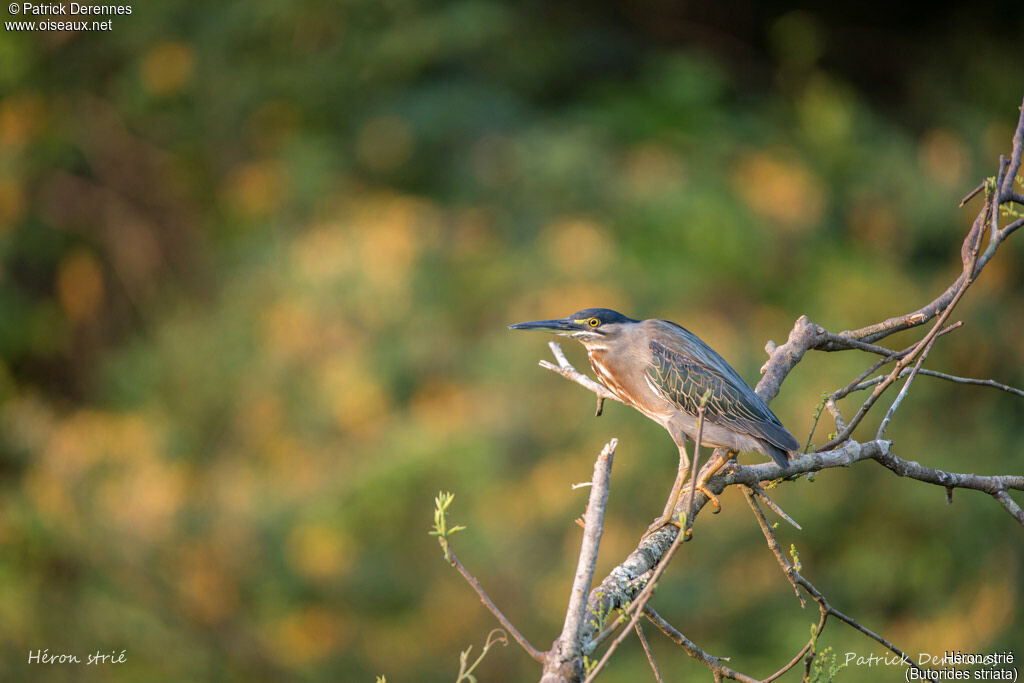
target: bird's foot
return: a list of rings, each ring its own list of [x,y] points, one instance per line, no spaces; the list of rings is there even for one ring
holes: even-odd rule
[[[701,491],[708,499],[708,501],[714,506],[713,514],[717,514],[721,512],[721,504],[719,498],[713,493],[702,483],[697,485],[697,490]]]

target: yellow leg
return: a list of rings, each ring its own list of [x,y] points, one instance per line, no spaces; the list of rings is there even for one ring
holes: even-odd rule
[[[709,464],[699,478],[697,484],[697,489],[706,495],[715,508],[714,515],[721,511],[721,505],[719,499],[711,492],[706,488],[706,484],[709,479],[720,471],[731,459],[732,453],[723,458],[719,458],[714,462]]]
[[[684,489],[683,484],[687,477],[689,466],[689,460],[684,447],[680,447],[679,452],[680,456],[677,475],[662,515],[653,522],[643,536],[645,538],[655,531],[669,524],[681,527],[674,514],[676,506]]]
[[[676,479],[662,515],[650,525],[642,538],[646,538],[652,533],[670,524],[680,528],[684,528],[674,513],[683,493],[690,490],[693,482],[683,486],[687,473],[689,463],[684,448],[680,448],[680,460]],[[725,457],[715,458],[705,466],[696,483],[696,489],[705,495],[714,508],[713,514],[718,514],[721,510],[721,504],[719,498],[706,487],[707,481],[729,463],[734,454],[729,452]]]
[[[680,499],[683,493],[690,490],[692,483],[682,486],[682,482],[686,475],[686,464],[681,460],[676,480],[663,514],[650,525],[643,537],[643,539],[655,531],[669,524],[684,528],[674,513]],[[718,473],[731,459],[730,455],[724,458],[718,458],[707,465],[696,483],[697,490],[702,492],[714,507],[713,514],[718,514],[721,510],[721,504],[719,498],[706,487],[708,479]]]

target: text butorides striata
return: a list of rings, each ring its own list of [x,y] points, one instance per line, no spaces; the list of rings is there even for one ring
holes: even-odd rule
[[[705,406],[701,445],[726,449],[731,455],[751,451],[763,452],[781,466],[787,466],[790,454],[800,446],[764,402],[723,358],[694,334],[673,322],[659,319],[635,320],[609,309],[592,308],[582,310],[566,318],[513,324],[508,328],[519,330],[540,329],[576,339],[586,348],[590,364],[601,383],[620,400],[663,426],[669,433],[679,450],[678,475],[663,515],[651,526],[652,530],[673,522],[673,512],[681,491],[689,461],[685,448],[686,436],[695,441],[699,404],[710,389],[710,397]],[[707,480],[727,462],[727,457],[707,469],[697,485],[718,508],[717,499],[703,487]]]

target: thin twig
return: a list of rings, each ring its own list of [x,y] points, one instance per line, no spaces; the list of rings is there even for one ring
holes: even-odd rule
[[[991,379],[982,379],[962,377],[924,368],[920,368],[919,375],[933,377],[960,384],[992,387],[1024,398],[1024,390],[997,382]],[[875,385],[884,380],[886,376],[879,376],[862,382],[851,388],[850,393],[868,388]],[[901,373],[900,377],[904,377],[911,372],[911,368],[905,368]]]
[[[915,363],[899,393],[890,406],[883,418],[876,434],[876,438],[880,439],[884,437],[885,431],[891,419],[902,402],[908,393],[911,385],[920,370],[923,363],[933,347],[936,337],[933,337],[925,347]]]
[[[765,536],[769,548],[775,556],[783,571],[793,588],[802,608],[806,607],[805,601],[799,590],[797,582],[794,577],[796,571],[792,564],[788,562],[783,554],[775,536],[757,502],[752,489],[748,487],[741,487],[748,504],[754,513]]]
[[[822,400],[816,408],[813,420],[804,446],[801,450],[802,453],[806,453],[809,451],[812,439],[823,411],[825,408],[828,396],[824,394]]]
[[[658,667],[654,658],[653,653],[643,632],[640,622],[639,621],[634,624],[635,630],[644,650],[657,682],[660,683],[664,683]]]
[[[830,333],[826,333],[826,339],[833,344],[828,350],[832,351],[843,350],[846,348],[858,349],[886,357],[891,357],[897,355],[897,352],[884,347],[864,342],[856,339]]]
[[[533,659],[539,662],[544,662],[544,655],[530,644],[528,640],[524,637],[496,606],[491,600],[477,580],[464,567],[458,559],[453,550],[449,550],[450,562],[459,572],[475,591],[483,604],[488,608],[501,624]]]
[[[959,203],[958,207],[962,208],[965,204],[985,188],[985,181],[983,181],[963,198]]]
[[[831,395],[836,401],[843,398],[856,389],[864,379],[883,366],[890,362],[898,360],[903,358],[917,347],[917,341],[915,343],[898,352],[896,352],[889,356],[878,360],[843,389],[839,390]],[[958,321],[941,330],[936,336],[936,338],[940,337],[962,326],[962,321]]]
[[[759,483],[749,488],[752,488],[756,494],[762,498],[767,506],[792,526],[797,529],[802,531],[802,526],[793,519],[786,513],[771,499],[760,485]]]
[[[621,402],[614,394],[602,385],[575,369],[565,356],[558,342],[549,342],[548,344],[558,364],[557,366],[545,360],[538,361],[539,366],[557,373],[595,393],[601,399],[610,399]]]
[[[717,680],[723,677],[739,681],[743,683],[759,683],[756,679],[733,670],[719,663],[725,658],[720,658],[710,655],[690,640],[663,618],[651,606],[645,606],[644,615],[667,636],[682,647],[690,656],[709,667],[715,675]]]
[[[932,680],[925,671],[912,662],[906,654],[889,641],[833,607],[821,592],[810,583],[782,554],[774,535],[763,514],[750,492],[745,490],[745,493],[768,545],[782,567],[784,572],[794,586],[798,585],[805,589],[819,605],[821,609],[829,615],[835,617],[881,644],[919,671],[928,680]],[[797,658],[790,663],[795,665]]]
[[[965,273],[968,273],[959,289],[945,308],[941,312],[928,334],[917,343],[911,351],[898,360],[895,367],[886,380],[879,384],[858,411],[854,417],[838,435],[823,446],[823,448],[831,448],[849,438],[858,424],[881,395],[896,379],[904,368],[926,347],[930,349],[933,340],[937,338],[945,322],[974,279],[974,273],[973,266],[977,259],[980,242],[980,232],[979,230],[971,249],[969,258],[965,263]]]
[[[772,674],[762,680],[761,683],[769,683],[783,675],[799,663],[804,656],[810,654],[813,659],[813,649],[816,642],[826,624],[829,613],[823,606],[819,604],[819,610],[820,616],[818,624],[815,628],[815,632],[804,646],[789,662]]]
[[[834,396],[830,396],[825,403],[826,408],[828,409],[833,418],[835,424],[838,431],[842,431],[846,429],[846,424],[836,403]]]
[[[806,603],[798,588],[799,583],[796,577],[800,576],[796,569],[786,558],[782,552],[774,533],[771,527],[757,504],[756,498],[750,493],[750,488],[744,487],[743,491],[759,525],[769,547],[793,588],[802,608],[806,608]],[[784,674],[797,665],[804,656],[810,654],[813,658],[813,649],[817,639],[825,628],[829,614],[828,610],[823,602],[818,602],[820,616],[819,621],[811,637],[801,650],[786,664],[770,676],[764,679],[763,683],[768,683]]]
[[[904,652],[889,641],[861,624],[852,618],[832,607],[820,592],[801,576],[799,580],[804,588],[809,590],[816,599],[820,598],[822,606],[828,611],[829,615],[834,617],[854,628],[900,657],[904,661],[918,671],[924,680],[935,680],[928,672],[922,669]]]

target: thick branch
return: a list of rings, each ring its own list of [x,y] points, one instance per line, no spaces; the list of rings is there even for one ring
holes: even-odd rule
[[[761,367],[762,378],[755,387],[755,391],[761,399],[768,403],[777,395],[785,378],[809,349],[816,348],[827,340],[828,334],[824,327],[812,323],[806,316],[802,315],[796,321],[785,344],[777,347],[770,341],[765,350],[769,353],[769,360]]]
[[[696,467],[702,442],[702,434],[707,396],[702,399],[698,412],[697,430],[694,445],[694,456],[690,482],[690,494],[687,506],[688,511],[684,529],[676,537],[650,578],[647,584],[626,611],[632,610],[633,614],[627,627],[619,634],[587,677],[585,683],[590,683],[607,663],[614,652],[628,634],[630,629],[639,625],[639,620],[644,608],[651,598],[658,579],[665,571],[673,555],[677,550],[681,540],[689,538],[693,524],[694,512],[694,492],[697,487],[697,471]],[[601,634],[587,645],[592,649],[600,642]]]
[[[1024,476],[1016,475],[1004,475],[988,476],[972,474],[947,472],[942,470],[926,467],[915,461],[904,460],[887,451],[874,456],[878,462],[899,475],[940,486],[950,490],[954,488],[963,488],[976,490],[988,493],[996,498],[1023,527],[1024,525],[1024,513],[1006,492],[1010,490],[1024,490]]]
[[[625,560],[611,571],[601,584],[592,591],[588,608],[590,614],[584,632],[584,643],[592,640],[596,634],[597,615],[625,606],[634,600],[648,583],[651,575],[675,540],[679,529],[669,525],[647,536]],[[860,460],[873,458],[878,453],[889,448],[890,441],[874,441],[863,444],[851,442],[831,452],[807,454],[794,459],[785,469],[772,462],[750,466],[738,466],[730,473],[713,477],[708,480],[707,487],[717,495],[727,486],[739,483],[751,486],[763,481],[769,481],[833,467],[849,466]],[[694,504],[694,518],[698,515],[708,501],[706,494],[697,491]]]
[[[1022,154],[1024,154],[1024,101],[1022,101],[1021,110],[1018,123],[1013,138],[1011,156],[1009,164],[1009,171],[1007,172],[999,189],[1001,198],[1013,198],[1012,193],[1014,178],[1020,168],[1022,161]]]
[[[546,656],[542,683],[566,680],[567,668],[578,680],[579,662],[582,652],[581,633],[587,605],[587,597],[593,578],[603,527],[603,521],[610,485],[610,474],[618,439],[612,439],[604,446],[595,463],[589,500],[584,518],[585,528],[576,572],[562,633]]]
[[[730,485],[741,484],[753,487],[762,482],[791,478],[797,475],[839,467],[847,467],[864,460],[873,459],[900,475],[951,488],[964,488],[982,491],[994,496],[1006,505],[998,494],[1007,490],[1024,490],[1024,476],[1007,475],[993,476],[946,472],[925,467],[915,462],[902,460],[891,453],[891,441],[875,440],[863,444],[851,441],[832,451],[805,454],[795,458],[784,468],[772,462],[746,466],[736,466],[731,472],[710,478],[706,486],[716,495]],[[592,591],[588,608],[589,614],[594,615],[628,605],[646,586],[651,574],[675,539],[678,529],[670,526],[651,534]],[[706,496],[698,491],[694,506],[696,516],[707,502]],[[589,618],[583,634],[585,643],[594,637],[596,631]]]

